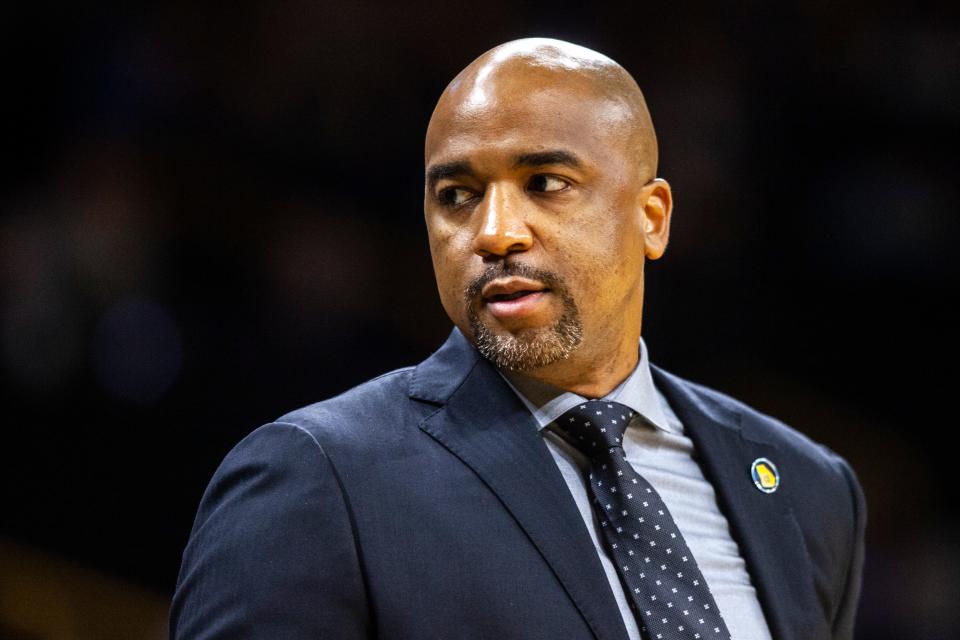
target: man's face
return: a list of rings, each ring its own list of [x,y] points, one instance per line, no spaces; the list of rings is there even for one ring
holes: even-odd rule
[[[556,74],[514,74],[448,92],[440,101],[428,129],[426,148],[425,216],[441,302],[454,323],[497,365],[521,371],[535,370],[569,358],[592,361],[631,342],[635,352],[642,310],[646,219],[643,208],[649,189],[640,178],[635,154],[630,152],[630,131],[622,103],[600,95],[581,79],[563,83]]]

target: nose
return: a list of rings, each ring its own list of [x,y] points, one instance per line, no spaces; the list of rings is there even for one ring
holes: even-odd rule
[[[505,256],[511,253],[530,250],[533,242],[533,236],[524,218],[524,207],[522,195],[513,193],[510,187],[490,184],[487,189],[477,211],[480,226],[473,240],[473,251],[484,258],[491,256]]]

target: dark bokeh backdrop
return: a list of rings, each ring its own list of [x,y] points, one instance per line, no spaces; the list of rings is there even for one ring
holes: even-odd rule
[[[866,2],[639,3],[616,5],[292,0],[207,6],[178,1],[132,10],[43,6],[4,8],[0,20],[0,124],[4,166],[0,176],[0,352],[3,409],[0,534],[14,548],[40,553],[166,600],[172,592],[183,547],[204,485],[228,449],[252,429],[292,408],[327,397],[383,371],[417,362],[442,342],[450,326],[436,298],[422,220],[422,136],[435,100],[449,79],[478,54],[503,40],[532,35],[566,38],[605,52],[630,69],[647,95],[661,145],[660,174],[673,184],[676,199],[671,248],[649,271],[644,335],[655,363],[735,395],[828,444],[854,463],[871,508],[860,638],[952,638],[958,623],[960,556],[952,409],[958,357],[954,313],[960,197],[960,14],[950,6]],[[22,610],[58,606],[30,601],[17,587],[33,580],[0,554],[0,572],[19,600],[1,610],[0,627],[33,639],[56,635],[27,628]]]

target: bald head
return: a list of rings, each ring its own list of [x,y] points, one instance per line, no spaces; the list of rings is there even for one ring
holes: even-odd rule
[[[484,53],[459,73],[445,89],[433,113],[426,137],[426,153],[429,158],[431,148],[437,143],[436,136],[448,133],[451,122],[467,127],[493,109],[510,109],[518,98],[536,94],[542,96],[541,108],[565,112],[570,105],[588,100],[595,104],[596,124],[611,134],[635,163],[638,179],[645,182],[656,176],[658,156],[655,133],[644,97],[636,82],[624,68],[608,57],[590,49],[560,40],[541,38],[528,38],[504,43]]]

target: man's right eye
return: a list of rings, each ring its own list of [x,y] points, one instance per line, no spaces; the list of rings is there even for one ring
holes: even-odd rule
[[[437,195],[438,199],[443,205],[450,206],[458,206],[463,204],[473,197],[473,193],[467,189],[459,187],[450,187],[441,190]]]

